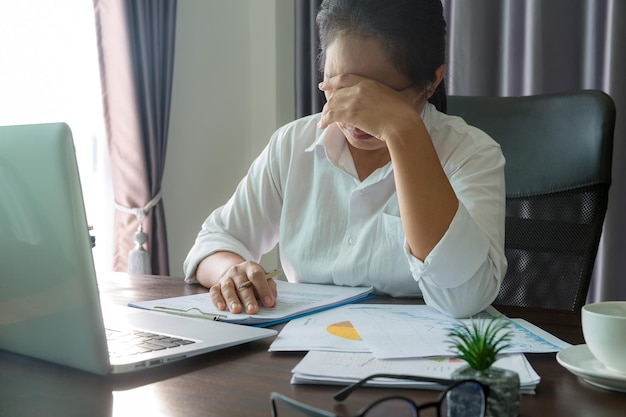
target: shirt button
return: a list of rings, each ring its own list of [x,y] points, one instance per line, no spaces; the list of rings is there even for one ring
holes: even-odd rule
[[[348,241],[349,245],[354,246],[356,244],[357,240],[355,237],[350,237]]]
[[[362,189],[360,190],[359,190],[358,194],[361,195],[362,195],[366,192]]]

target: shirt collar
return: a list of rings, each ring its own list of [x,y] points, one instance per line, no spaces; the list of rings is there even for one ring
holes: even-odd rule
[[[346,141],[342,132],[335,122],[322,131],[317,137],[316,140],[304,151],[309,152],[321,148],[325,153],[327,157],[334,165],[339,166],[341,165],[342,157],[347,149]]]
[[[436,107],[432,103],[426,102],[423,111],[422,109],[421,117],[428,132],[431,133],[431,129],[434,124],[437,111]]]

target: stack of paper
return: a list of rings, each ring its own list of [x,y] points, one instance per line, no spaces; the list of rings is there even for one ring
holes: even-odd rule
[[[468,321],[453,319],[425,305],[398,305],[361,304],[343,306],[292,321],[286,324],[270,347],[269,351],[310,351],[293,371],[292,383],[310,383],[343,384],[351,383],[371,374],[383,372],[449,379],[453,371],[466,363],[452,357],[448,336],[453,327]],[[506,355],[493,365],[519,372],[522,392],[532,393],[540,379],[522,353],[556,352],[570,345],[523,320],[511,320],[512,339]],[[374,384],[381,386],[407,386],[436,389],[442,388],[438,384],[388,380],[377,380]],[[490,308],[479,314],[478,319],[502,315],[494,309]]]
[[[356,353],[344,352],[310,351],[293,370],[292,384],[336,384],[345,385],[356,382],[370,375],[380,373],[410,375],[432,378],[449,379],[455,370],[465,365],[464,361],[448,357],[416,359],[397,359],[391,360],[377,359],[370,353],[360,352]],[[540,377],[531,366],[523,354],[512,354],[501,357],[493,366],[511,370],[519,373],[521,392],[527,394],[534,394],[535,387],[540,381]],[[383,387],[387,386],[407,388],[434,389],[442,389],[441,385],[429,382],[418,382],[406,380],[386,379],[378,379],[367,383],[366,385]]]

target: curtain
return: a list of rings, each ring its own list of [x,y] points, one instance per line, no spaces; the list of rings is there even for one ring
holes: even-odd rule
[[[626,212],[626,121],[623,110],[626,106],[626,63],[626,2],[622,0],[442,0],[448,26],[446,88],[450,95],[470,95],[517,96],[583,89],[596,89],[604,91],[612,97],[617,107],[617,117],[615,133],[612,182],[604,228],[588,298],[589,302],[604,300],[626,300],[626,258],[622,255],[626,244],[626,218],[622,213]],[[297,115],[301,116],[321,110],[322,104],[310,104],[311,91],[317,90],[317,84],[308,73],[307,58],[318,45],[313,44],[314,12],[320,0],[296,2],[296,89]],[[309,24],[302,21],[307,15],[310,20]]]
[[[582,89],[599,89],[610,95],[616,103],[617,113],[614,146],[612,181],[609,197],[609,204],[588,298],[589,302],[604,300],[626,300],[626,260],[623,255],[626,242],[626,179],[626,121],[623,110],[626,105],[626,50],[623,45],[626,38],[626,1],[616,0],[443,0],[448,28],[448,60],[447,83],[449,94],[510,96],[527,95]]]
[[[323,79],[322,75],[318,69],[317,57],[319,53],[319,41],[315,18],[320,7],[321,0],[298,0],[295,4],[295,94],[296,114],[297,118],[316,113],[321,111],[325,101],[324,95],[317,86]]]
[[[116,208],[114,223],[113,270],[127,271],[129,253],[134,246],[133,237],[140,224],[147,235],[147,251],[150,255],[150,273],[157,275],[169,275],[169,266],[164,207],[160,197],[160,190],[166,155],[173,71],[177,0],[93,0],[96,20],[103,100]]]

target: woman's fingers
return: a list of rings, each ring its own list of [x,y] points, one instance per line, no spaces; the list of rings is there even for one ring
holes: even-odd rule
[[[215,285],[211,287],[209,292],[213,303],[219,310],[228,310],[233,313],[240,313],[242,310],[242,304],[237,294],[235,284],[232,279],[228,278],[223,278]]]
[[[252,262],[246,262],[231,267],[224,275],[217,284],[211,287],[210,292],[211,300],[218,309],[223,310],[227,309],[234,314],[240,313],[255,314],[260,310],[257,295],[265,307],[273,307],[276,303],[276,286],[274,282],[266,279],[264,269],[256,263]]]
[[[324,91],[327,101],[322,111],[318,127],[322,129],[336,122],[355,127],[381,140],[386,140],[385,135],[388,126],[396,126],[409,120],[413,117],[418,117],[424,102],[424,91],[412,85],[397,88],[388,86],[372,79],[352,74],[341,74],[324,80],[319,86],[320,90]]]

